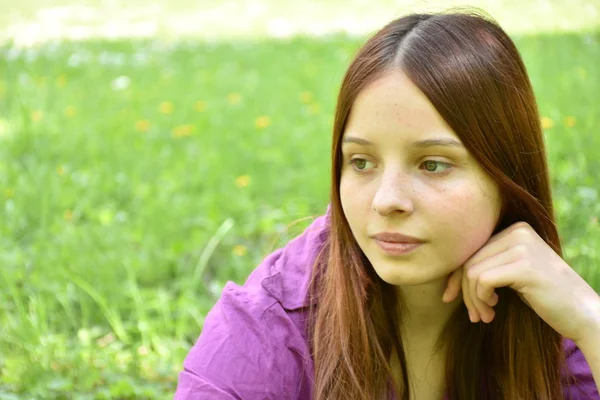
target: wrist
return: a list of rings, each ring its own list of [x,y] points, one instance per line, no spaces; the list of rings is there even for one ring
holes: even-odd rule
[[[580,349],[590,347],[596,348],[599,347],[600,341],[600,296],[597,295],[595,300],[585,305],[587,315],[585,328],[583,330],[581,337],[574,341],[575,343]]]

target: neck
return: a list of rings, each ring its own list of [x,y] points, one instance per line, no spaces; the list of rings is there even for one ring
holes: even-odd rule
[[[411,342],[428,343],[433,346],[438,339],[444,327],[449,319],[462,302],[462,296],[459,296],[450,303],[445,303],[441,300],[448,278],[444,277],[439,280],[420,285],[406,286],[397,286],[396,288],[399,298],[403,305],[402,310],[401,325],[402,335],[404,339]]]

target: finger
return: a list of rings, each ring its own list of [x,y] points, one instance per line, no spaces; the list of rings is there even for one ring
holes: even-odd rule
[[[460,292],[462,288],[461,283],[462,282],[463,268],[461,267],[451,273],[448,279],[446,288],[444,292],[442,300],[447,303],[451,302],[457,297]]]
[[[469,282],[466,273],[463,273],[462,276],[461,285],[463,292],[463,301],[467,308],[471,322],[478,322],[480,319],[479,313],[478,313],[476,308],[473,303],[470,292],[469,287]]]
[[[523,288],[529,285],[531,281],[529,270],[525,266],[522,261],[519,260],[508,264],[486,270],[481,273],[478,279],[477,290],[477,297],[482,298],[499,298],[493,289],[503,287],[509,287],[516,291],[524,302],[531,307],[527,300],[523,296]],[[481,319],[485,321],[489,318],[487,315]]]
[[[493,308],[479,298],[477,294],[477,290],[479,275],[479,270],[473,269],[469,271],[467,280],[468,282],[468,290],[470,294],[470,299],[472,303],[478,314],[483,322],[488,323],[492,321],[494,317],[495,313]]]
[[[469,269],[473,266],[482,262],[487,259],[495,256],[504,252],[509,249],[511,245],[510,241],[506,240],[497,240],[493,242],[489,242],[487,243],[470,257],[464,264],[465,269]]]
[[[508,236],[511,236],[515,231],[522,230],[529,230],[534,231],[532,227],[527,223],[523,221],[518,222],[514,223],[497,233],[492,236],[489,241],[490,243],[501,240]]]
[[[477,283],[476,290],[477,298],[484,302],[491,307],[493,307],[497,305],[499,299],[494,286],[489,286],[486,282],[481,280],[481,274]]]
[[[497,268],[501,268],[505,265],[515,262],[520,257],[520,252],[510,249],[485,259],[479,263],[468,268],[466,272],[471,301],[484,322],[492,322],[495,313],[493,307],[498,303],[498,297],[494,290],[500,286],[493,286],[481,281],[481,275],[486,271]]]
[[[528,235],[535,232],[529,225],[523,222],[517,222],[493,236],[475,253],[465,262],[465,268],[478,263],[479,263],[485,259],[500,253],[508,249],[514,245],[516,241],[523,240],[523,236]]]
[[[499,300],[499,298],[498,294],[494,291],[492,290],[491,294],[487,298],[487,300],[483,300],[491,307],[495,307],[498,304]],[[484,299],[485,299],[485,297],[481,298]]]
[[[485,271],[480,274],[478,284],[483,287],[481,289],[483,297],[490,292],[490,288],[509,287],[521,295],[524,287],[531,285],[532,281],[531,273],[530,269],[525,266],[521,260],[517,260],[515,261],[496,268],[491,268]]]
[[[476,287],[477,298],[484,302],[491,307],[495,307],[498,303],[499,299],[498,295],[495,291],[495,287],[487,287],[479,283],[478,283]]]

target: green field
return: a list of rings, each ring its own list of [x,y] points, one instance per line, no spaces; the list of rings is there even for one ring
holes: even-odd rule
[[[310,221],[293,222],[323,212],[328,200],[329,145],[336,94],[345,69],[363,39],[339,35],[318,37],[220,41],[193,39],[170,41],[159,39],[49,43],[25,50],[6,43],[0,49],[0,399],[46,399],[171,398],[183,358],[202,329],[203,319],[228,279],[241,283],[263,256],[301,231]],[[600,290],[600,93],[600,33],[590,30],[579,33],[522,34],[513,36],[524,57],[537,93],[547,139],[557,213],[567,259],[596,289]]]

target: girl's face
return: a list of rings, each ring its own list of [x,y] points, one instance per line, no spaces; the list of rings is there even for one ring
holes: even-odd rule
[[[501,208],[501,198],[498,186],[467,151],[457,136],[446,123],[426,97],[408,78],[402,71],[395,71],[376,81],[361,92],[353,105],[344,134],[342,147],[343,159],[340,188],[342,207],[354,237],[382,280],[392,285],[417,285],[443,279],[460,266],[489,239],[495,228]],[[373,237],[379,233],[397,233],[411,237]]]

